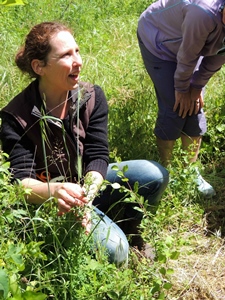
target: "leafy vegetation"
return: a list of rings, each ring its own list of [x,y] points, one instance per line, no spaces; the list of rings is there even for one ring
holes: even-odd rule
[[[0,255],[0,299],[28,300],[33,299],[101,300],[108,299],[132,300],[167,299],[222,299],[225,293],[224,274],[224,178],[225,151],[224,126],[224,68],[209,81],[205,96],[205,109],[208,121],[208,131],[204,138],[200,154],[199,166],[204,176],[216,188],[217,196],[209,200],[201,198],[193,182],[193,168],[183,168],[188,156],[179,149],[179,142],[174,152],[173,164],[170,171],[171,180],[155,216],[150,215],[143,205],[144,217],[142,224],[143,236],[155,249],[156,257],[154,261],[147,261],[132,248],[128,265],[118,268],[108,263],[104,255],[96,252],[94,257],[87,251],[91,242],[82,232],[79,224],[71,224],[71,216],[57,217],[53,202],[49,201],[37,208],[26,204],[24,197],[30,190],[25,190],[19,185],[11,185],[8,164],[4,162],[4,153],[0,154],[0,220],[1,232]],[[28,79],[19,72],[14,63],[14,56],[30,28],[36,23],[49,20],[58,20],[66,23],[74,30],[83,60],[82,80],[97,83],[104,89],[110,107],[109,120],[109,136],[111,160],[144,158],[158,160],[153,131],[157,108],[153,86],[143,66],[136,38],[137,21],[140,14],[150,3],[146,0],[141,1],[127,0],[87,0],[77,1],[73,0],[43,1],[1,1],[1,4],[26,4],[24,5],[0,5],[0,37],[1,41],[0,74],[0,102],[1,108],[28,84]],[[134,191],[130,191],[130,201],[143,201]]]
[[[24,2],[21,0],[1,0],[0,5],[10,6],[19,5],[24,5]]]

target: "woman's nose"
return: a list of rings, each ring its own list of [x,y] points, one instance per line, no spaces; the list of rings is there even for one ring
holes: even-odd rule
[[[80,66],[82,65],[82,60],[80,54],[75,53],[72,57],[72,61],[73,65]]]

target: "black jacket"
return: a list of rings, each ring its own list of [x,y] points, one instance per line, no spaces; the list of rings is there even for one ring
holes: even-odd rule
[[[108,162],[107,122],[108,114],[108,108],[104,93],[99,86],[91,86],[86,83],[81,83],[79,93],[80,97],[78,102],[78,89],[70,92],[72,103],[68,116],[63,120],[51,116],[46,110],[44,101],[41,98],[38,89],[38,81],[36,80],[19,94],[6,106],[1,110],[0,115],[2,119],[0,137],[2,144],[2,151],[10,155],[9,156],[11,170],[15,178],[21,179],[29,177],[44,180],[46,175],[51,179],[55,179],[75,182],[89,171],[98,171],[105,178]],[[81,168],[78,168],[78,161],[81,161]]]

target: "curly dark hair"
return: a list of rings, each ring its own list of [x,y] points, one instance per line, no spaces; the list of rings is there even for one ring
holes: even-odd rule
[[[35,73],[31,65],[32,60],[35,59],[41,60],[44,64],[44,67],[47,63],[47,57],[51,49],[50,40],[52,36],[61,31],[67,31],[71,33],[73,32],[67,26],[57,22],[42,22],[42,23],[35,25],[30,31],[26,37],[24,46],[18,51],[15,57],[15,62],[19,69],[24,73],[28,73],[31,78],[37,78],[40,76]]]

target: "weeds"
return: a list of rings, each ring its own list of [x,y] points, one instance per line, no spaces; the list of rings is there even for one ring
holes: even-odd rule
[[[118,268],[108,263],[106,258],[97,253],[95,258],[85,248],[91,243],[78,227],[79,243],[74,243],[73,238],[68,246],[64,238],[73,232],[64,225],[69,220],[57,218],[55,209],[50,210],[48,201],[35,212],[24,201],[24,195],[30,191],[24,191],[20,185],[11,185],[7,165],[4,161],[4,153],[0,154],[0,220],[1,232],[0,255],[0,298],[16,299],[58,299],[87,300],[118,299],[122,300],[179,299],[223,299],[225,291],[224,280],[224,216],[225,208],[224,197],[225,193],[224,186],[224,94],[223,90],[224,68],[209,82],[205,96],[205,111],[207,112],[208,130],[204,137],[200,153],[201,168],[204,176],[212,182],[217,192],[217,196],[207,201],[199,195],[193,181],[193,170],[183,168],[185,154],[177,148],[174,152],[173,166],[170,170],[171,180],[155,216],[148,213],[143,205],[145,216],[141,225],[144,239],[156,249],[156,259],[150,263],[143,258],[138,258],[135,249],[131,249],[128,268]],[[136,36],[137,21],[141,12],[149,5],[149,1],[135,1],[131,0],[119,1],[64,1],[58,0],[56,4],[46,0],[38,2],[26,1],[26,5],[15,7],[0,7],[0,34],[1,44],[0,73],[0,102],[2,107],[28,84],[28,80],[14,67],[14,57],[24,37],[34,23],[49,20],[66,21],[74,30],[83,60],[82,80],[98,84],[104,89],[109,103],[109,136],[111,160],[121,157],[125,159],[145,158],[158,160],[153,132],[157,109],[153,86],[144,69],[138,47]],[[135,192],[135,201],[141,201]]]

